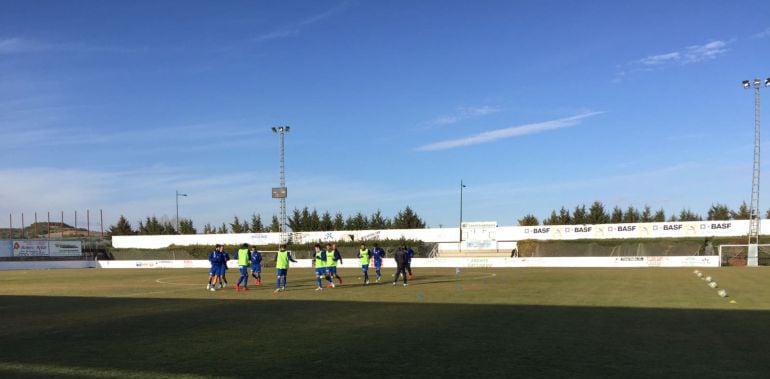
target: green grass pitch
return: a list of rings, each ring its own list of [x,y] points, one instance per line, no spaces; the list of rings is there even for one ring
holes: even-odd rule
[[[765,268],[700,268],[730,294],[723,299],[690,269],[464,269],[457,275],[454,269],[415,268],[415,278],[408,287],[390,285],[392,270],[386,270],[384,284],[361,285],[359,270],[341,270],[345,285],[317,292],[310,269],[290,269],[287,292],[274,294],[274,270],[263,273],[263,285],[246,292],[204,290],[208,270],[114,270],[110,269],[9,271],[0,274],[0,377],[144,378],[273,377],[624,377],[696,377],[700,378],[765,377],[770,370],[770,270]],[[231,287],[237,280],[237,271],[229,270],[228,277]]]

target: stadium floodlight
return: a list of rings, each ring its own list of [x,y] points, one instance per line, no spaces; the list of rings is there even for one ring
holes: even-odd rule
[[[759,209],[760,173],[760,92],[762,81],[756,77],[753,81],[754,93],[754,154],[753,165],[752,188],[750,208],[750,220],[748,238],[749,251],[747,264],[750,266],[758,266],[758,250],[760,221]],[[742,82],[744,89],[752,88],[750,80],[743,80]],[[770,78],[765,80],[765,86],[770,86]]]
[[[176,232],[177,234],[181,234],[180,230],[179,229],[179,198],[180,196],[185,197],[189,196],[187,194],[181,193],[177,190],[176,191]]]
[[[279,126],[277,127],[271,127],[272,131],[280,136],[280,187],[282,196],[278,197],[280,200],[280,243],[283,244],[287,243],[286,234],[287,219],[286,210],[286,195],[287,191],[286,187],[285,178],[284,139],[285,133],[289,133],[290,127],[288,126]]]

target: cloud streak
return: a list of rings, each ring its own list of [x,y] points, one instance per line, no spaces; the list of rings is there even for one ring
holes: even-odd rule
[[[619,82],[627,76],[634,73],[658,70],[674,66],[682,66],[704,62],[716,59],[724,54],[729,50],[728,45],[733,41],[714,40],[701,45],[691,45],[678,50],[659,54],[650,55],[625,64],[618,67],[618,70],[615,75],[614,82]]]
[[[350,6],[350,2],[344,2],[328,10],[311,16],[296,22],[291,23],[271,31],[260,34],[253,38],[253,41],[258,43],[292,37],[299,34],[301,32],[301,28],[312,25],[344,11]]]
[[[728,43],[724,41],[714,41],[701,45],[693,45],[677,51],[645,57],[633,63],[645,66],[657,66],[669,64],[675,64],[686,65],[715,59],[726,52]]]
[[[511,138],[540,133],[547,131],[569,127],[579,124],[583,119],[604,113],[605,112],[591,112],[573,116],[554,120],[511,127],[489,131],[470,136],[457,139],[447,140],[432,143],[418,147],[414,151],[436,151],[445,150],[493,142],[498,140]]]
[[[14,37],[8,38],[4,38],[0,37],[0,55],[26,54],[39,53],[59,52],[72,53],[90,53],[94,52],[103,53],[133,53],[141,50],[138,49],[116,46],[99,46],[82,43],[51,43],[30,39]]]
[[[461,107],[451,114],[438,117],[426,123],[427,125],[438,126],[454,124],[461,121],[474,118],[481,117],[500,112],[501,108],[494,106],[483,106],[479,107]]]

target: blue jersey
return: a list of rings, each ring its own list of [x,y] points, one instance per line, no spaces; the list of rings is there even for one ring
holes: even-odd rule
[[[216,251],[212,251],[209,255],[208,259],[212,266],[212,267],[221,265],[225,262],[223,253]]]
[[[374,262],[375,266],[380,266],[382,263],[382,261],[385,256],[385,252],[382,248],[378,247],[374,249],[373,258],[374,256]]]
[[[410,263],[412,258],[414,255],[414,250],[410,247],[408,247],[407,250],[407,255],[406,253],[407,258],[407,262],[409,262]]]
[[[250,259],[252,263],[252,266],[261,266],[262,257],[261,253],[257,251],[252,251],[254,252],[250,252]]]

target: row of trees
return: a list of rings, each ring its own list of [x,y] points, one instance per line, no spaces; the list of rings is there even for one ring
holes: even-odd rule
[[[548,217],[542,220],[543,225],[572,225],[618,223],[628,223],[678,221],[702,221],[704,217],[693,212],[689,209],[683,209],[677,214],[673,214],[667,220],[665,212],[662,208],[656,211],[652,210],[650,206],[645,205],[641,210],[631,206],[624,210],[616,206],[609,212],[601,201],[595,201],[587,210],[584,204],[578,205],[571,211],[562,206],[559,211],[553,210]],[[718,203],[712,205],[707,213],[706,220],[746,220],[750,218],[750,209],[744,201],[737,210],[731,210],[727,205]],[[527,214],[517,221],[520,226],[538,226],[541,222],[537,217],[531,214]],[[770,218],[770,209],[765,217]]]
[[[421,229],[426,227],[425,223],[408,205],[404,210],[400,211],[392,219],[383,215],[379,209],[371,215],[367,216],[360,212],[346,218],[339,212],[332,217],[330,213],[326,210],[321,216],[314,208],[311,212],[306,206],[301,210],[295,208],[288,220],[289,226],[293,231],[323,231],[332,230],[403,229]]]
[[[425,228],[426,224],[416,212],[408,206],[392,218],[383,216],[379,209],[371,215],[367,216],[360,212],[346,218],[339,211],[332,217],[330,212],[326,211],[320,215],[316,209],[310,210],[306,206],[301,210],[295,208],[287,219],[290,230],[297,232],[341,230],[394,229],[410,229]],[[180,234],[196,234],[197,230],[190,219],[180,219],[178,232],[173,221],[166,219],[159,219],[153,216],[139,222],[138,229],[134,230],[131,224],[125,217],[121,215],[116,225],[110,226],[109,231],[111,235],[157,235]],[[231,223],[223,223],[217,227],[210,224],[204,225],[202,232],[206,234],[249,233],[276,232],[280,231],[280,223],[277,216],[273,215],[269,225],[264,225],[260,214],[252,214],[250,220],[241,219],[236,215]]]

